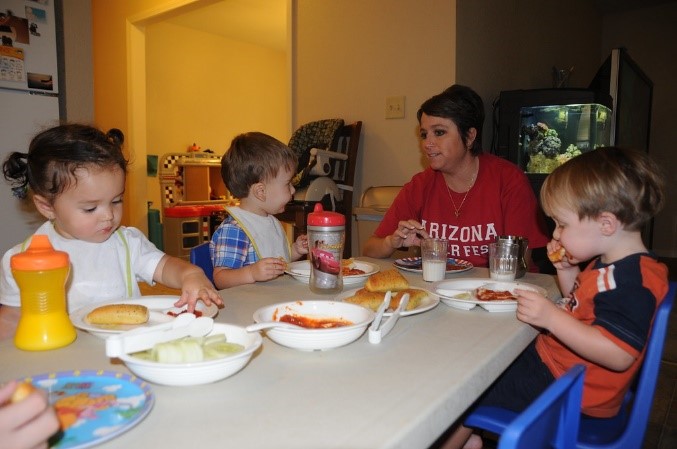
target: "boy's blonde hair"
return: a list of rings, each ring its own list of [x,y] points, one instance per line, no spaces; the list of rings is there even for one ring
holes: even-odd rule
[[[259,132],[251,132],[237,135],[232,141],[230,147],[221,159],[221,175],[226,186],[233,196],[240,199],[247,197],[251,186],[257,183],[275,178],[281,168],[285,168],[292,173],[296,172],[298,161],[296,154],[286,145],[278,140],[266,134]]]
[[[637,231],[656,214],[660,211],[664,203],[664,182],[658,165],[644,152],[616,147],[602,147],[573,158],[553,171],[545,180],[540,194],[542,207],[547,215],[551,216],[555,208],[565,208],[577,212],[579,219],[596,218],[601,212],[609,212],[615,215],[628,231]]]

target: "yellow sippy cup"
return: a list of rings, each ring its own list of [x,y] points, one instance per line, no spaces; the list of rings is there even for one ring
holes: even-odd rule
[[[68,253],[54,250],[46,235],[34,235],[28,248],[23,252],[13,255],[10,260],[11,272],[19,287],[21,302],[21,315],[18,323],[14,341],[17,348],[32,351],[46,350],[64,347],[76,339],[76,331],[67,313],[65,287],[70,267]]]

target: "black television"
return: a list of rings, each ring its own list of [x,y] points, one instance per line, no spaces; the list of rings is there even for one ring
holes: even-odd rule
[[[632,59],[625,48],[615,48],[599,69],[589,86],[591,90],[607,93],[612,97],[612,118],[611,145],[633,148],[640,150],[648,151],[650,134],[653,87],[653,82]]]
[[[649,151],[653,86],[653,82],[630,56],[625,48],[615,48],[599,69],[590,85],[591,89],[608,92],[613,100],[611,145]],[[653,218],[642,230],[642,237],[646,246],[652,249],[653,241]]]

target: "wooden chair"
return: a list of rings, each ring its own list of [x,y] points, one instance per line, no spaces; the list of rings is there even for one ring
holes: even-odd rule
[[[329,150],[348,156],[344,159],[338,158],[330,158],[330,168],[328,177],[335,181],[342,195],[336,202],[336,211],[346,215],[346,237],[344,249],[344,258],[351,258],[353,190],[362,123],[360,120],[350,124],[344,125],[336,134]],[[307,232],[306,220],[307,214],[313,211],[315,203],[311,202],[289,202],[283,213],[275,214],[277,218],[284,222],[291,223],[294,230],[293,239]]]
[[[345,215],[346,219],[346,232],[344,254],[344,258],[351,258],[352,235],[353,191],[362,122],[356,121],[343,127],[337,135],[331,147],[331,150],[347,155],[347,160],[336,159],[332,160],[332,165],[329,175],[336,183],[342,193],[342,199],[336,203],[337,211]]]

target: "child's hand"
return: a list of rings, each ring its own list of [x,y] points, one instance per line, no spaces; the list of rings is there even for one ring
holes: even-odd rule
[[[287,266],[287,262],[281,258],[270,257],[262,259],[250,266],[252,275],[255,281],[267,281],[275,278],[283,274]]]
[[[60,425],[54,409],[49,405],[46,393],[39,389],[17,402],[9,402],[18,385],[16,381],[12,381],[0,387],[0,441],[3,447],[30,448],[35,447],[47,447],[46,440],[59,430]]]
[[[296,240],[293,245],[293,251],[300,256],[307,254],[308,254],[309,251],[308,246],[308,240],[307,235],[300,235]]]
[[[212,305],[223,306],[223,301],[219,294],[215,289],[213,285],[200,269],[199,273],[196,269],[196,271],[188,274],[183,278],[183,282],[181,287],[182,293],[180,299],[173,305],[176,307],[182,307],[187,304],[187,311],[192,313],[195,309],[198,300],[202,300],[207,306]]]
[[[559,310],[555,304],[540,294],[531,290],[515,289],[518,304],[516,314],[519,320],[540,328],[549,329],[550,319],[553,313],[557,313]]]

